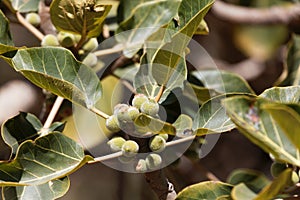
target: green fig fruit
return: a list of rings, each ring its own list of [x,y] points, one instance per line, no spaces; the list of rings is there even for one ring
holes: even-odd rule
[[[115,152],[123,150],[122,149],[123,144],[127,141],[124,138],[120,137],[115,137],[111,139],[106,143],[110,146],[111,150]]]
[[[134,141],[132,140],[128,140],[123,144],[121,149],[124,156],[127,157],[131,157],[135,156],[138,153],[139,149],[139,145]]]

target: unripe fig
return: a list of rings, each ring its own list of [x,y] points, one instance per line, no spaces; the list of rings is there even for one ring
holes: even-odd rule
[[[28,22],[34,26],[38,26],[40,24],[41,20],[40,16],[36,13],[28,13],[25,18],[27,22]]]
[[[113,138],[106,143],[110,146],[110,147],[112,151],[116,152],[117,151],[121,151],[123,144],[127,141],[124,138],[120,137],[115,137]]]
[[[124,108],[128,108],[130,107],[126,104],[118,104],[116,105],[115,105],[114,109],[114,113],[116,116],[119,111],[119,109]]]
[[[59,46],[59,42],[56,36],[51,34],[47,34],[49,35],[45,35],[41,42],[41,46]]]
[[[97,49],[99,44],[98,43],[97,38],[91,38],[90,40],[83,45],[82,49],[86,51],[93,51]]]
[[[81,35],[77,34],[72,34],[74,35],[75,43],[78,43],[80,41],[81,37]]]
[[[278,177],[280,173],[282,173],[286,168],[287,170],[287,165],[285,163],[273,162],[271,166],[271,173],[274,178]]]
[[[135,95],[132,101],[132,105],[137,108],[140,109],[142,104],[147,101],[148,101],[148,97],[146,95],[142,94],[139,94]]]
[[[141,106],[141,112],[142,112],[149,115],[153,116],[157,115],[159,110],[159,106],[157,102],[151,101],[148,101],[144,102]]]
[[[98,60],[97,56],[93,53],[89,53],[84,59],[82,62],[84,64],[89,67],[93,67],[97,65]]]
[[[75,36],[73,34],[62,31],[60,31],[57,36],[58,40],[63,47],[69,47],[74,46],[75,42]]]
[[[292,173],[291,179],[292,185],[294,185],[298,183],[299,182],[299,178],[298,174],[294,171]]]
[[[147,170],[147,165],[145,160],[144,159],[140,159],[137,164],[136,169],[137,172],[146,172]]]
[[[106,119],[106,125],[107,129],[113,132],[117,132],[121,130],[120,129],[118,121],[116,116],[115,115],[111,115],[110,117]]]
[[[124,156],[128,157],[132,157],[136,155],[137,154],[139,150],[139,146],[135,141],[131,140],[127,140],[122,146],[122,149],[121,149]]]
[[[168,139],[168,134],[160,134],[158,135],[165,139],[166,142]]]
[[[116,114],[118,121],[120,125],[125,124],[132,121],[130,116],[129,115],[128,111],[129,107],[121,107],[120,109],[119,107],[117,114]]]
[[[150,141],[150,144],[149,145],[150,149],[154,152],[160,152],[164,150],[166,146],[166,142],[164,138],[158,135],[154,136]]]
[[[131,120],[135,120],[138,116],[140,113],[138,109],[136,107],[130,106],[128,109],[128,115],[130,116]]]
[[[158,154],[152,153],[148,155],[145,160],[146,162],[147,168],[152,170],[157,169],[161,166],[162,162],[162,159],[160,155]]]

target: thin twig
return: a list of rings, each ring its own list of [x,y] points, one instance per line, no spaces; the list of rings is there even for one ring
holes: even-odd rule
[[[44,38],[44,34],[43,34],[36,28],[28,22],[25,19],[18,11],[16,14],[16,16],[17,18],[20,23],[26,28],[34,35],[40,40],[42,40]]]
[[[54,120],[55,117],[59,110],[62,103],[64,99],[64,98],[58,96],[55,101],[53,106],[44,124],[43,128],[41,132],[41,136],[43,136],[47,134],[47,131],[51,125]]]
[[[234,5],[217,0],[214,4],[212,8],[212,13],[220,19],[236,23],[251,24],[289,24],[295,21],[300,21],[300,3],[296,3],[292,5],[288,6],[274,6],[267,8],[252,8]]]
[[[115,153],[114,153],[99,157],[95,158],[94,159],[94,160],[88,162],[88,164],[94,164],[92,163],[102,162],[108,160],[114,159],[122,156],[122,152],[120,151]]]
[[[114,47],[109,49],[99,50],[94,52],[94,54],[98,57],[112,54],[117,53],[118,53],[124,50],[124,46],[122,45],[118,45]]]
[[[165,88],[165,87],[163,84],[160,88],[160,89],[156,97],[155,98],[155,102],[158,102],[161,98],[164,92]]]
[[[122,152],[121,151],[117,151],[119,152],[114,153],[99,157],[93,159],[95,160],[92,161],[87,162],[90,164],[94,163],[101,162],[112,159],[117,158],[122,156]],[[190,136],[176,140],[172,141],[166,143],[166,147],[174,146],[175,145],[190,141],[194,139],[196,137],[194,136]]]
[[[95,113],[101,117],[105,119],[108,119],[109,117],[109,115],[98,109],[94,107],[89,109],[91,110],[90,111],[94,112]]]

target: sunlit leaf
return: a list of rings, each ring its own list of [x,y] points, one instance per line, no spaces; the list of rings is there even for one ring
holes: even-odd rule
[[[221,101],[227,97],[223,95],[212,98],[203,104],[202,105],[198,111],[197,115],[194,119],[193,129],[195,130],[195,134],[199,136],[207,134],[215,133],[219,133],[226,132],[231,130],[236,127],[235,126],[228,116],[227,116],[225,108],[222,104]]]
[[[268,104],[264,104],[262,105],[262,109],[267,111],[267,112],[271,114],[272,117],[275,121],[281,128],[283,131],[294,145],[300,150],[300,139],[299,135],[300,125],[300,114],[298,113],[290,107],[286,105],[280,104],[270,103]]]
[[[241,183],[237,185],[232,189],[231,195],[234,200],[241,200],[239,199],[248,200],[253,200],[257,195],[251,190],[243,183]]]
[[[151,74],[150,70],[149,65],[142,63],[139,69],[139,70],[136,74],[134,81],[134,87],[136,88],[137,92],[142,93],[147,95],[148,97],[153,98],[158,94],[161,87],[153,77]],[[184,86],[184,81],[186,80],[187,72],[185,60],[183,58],[173,70],[170,77],[168,77],[163,94],[159,101],[159,103],[160,103],[164,102],[173,89],[178,88],[183,88]],[[161,69],[167,68],[164,66],[158,66],[156,67],[161,67]],[[146,62],[148,61],[144,61],[142,62]]]
[[[187,0],[181,2],[179,9],[179,15],[177,16],[179,21],[178,27],[174,27],[174,21],[170,22],[168,26],[164,27],[152,35],[151,39],[147,40],[145,49],[147,53],[141,58],[142,64],[140,69],[136,76],[134,84],[136,90],[149,96],[153,97],[157,95],[162,85],[165,88],[163,96],[160,102],[163,102],[172,89],[177,87],[182,88],[186,77],[186,73],[185,50],[192,36],[196,31],[203,18],[211,6],[213,2],[212,0],[207,0],[203,1]],[[147,80],[145,84],[141,84],[143,80]]]
[[[37,11],[38,9],[38,5],[40,0],[10,0],[12,6],[14,10],[22,13],[33,11]]]
[[[166,134],[175,135],[176,131],[175,127],[171,124],[163,121],[159,119],[155,118],[152,117],[144,114],[140,114],[135,120],[134,123],[136,128],[139,132],[144,133],[150,132],[156,134]]]
[[[68,190],[70,185],[70,181],[68,177],[63,178],[49,181],[49,182],[39,185],[25,186],[7,187],[3,187],[2,190],[2,194],[4,198],[4,200],[8,199],[25,200],[29,200],[37,198],[44,200],[53,200],[58,198],[64,195]]]
[[[134,8],[130,12],[129,17],[125,19],[121,22],[117,32],[116,38],[119,42],[123,43],[126,48],[124,51],[124,55],[128,57],[132,57],[142,46],[144,42],[151,34],[155,32],[163,25],[169,23],[172,19],[178,12],[178,8],[181,2],[180,0],[154,0],[152,1],[141,1],[137,2],[129,3],[126,0],[126,4],[128,4],[129,8]],[[129,13],[124,13],[125,18]]]
[[[12,150],[11,155],[15,155],[20,144],[27,140],[33,140],[40,135],[37,133],[40,131],[43,126],[39,120],[38,118],[31,114],[21,112],[20,114],[10,119],[3,123],[1,129],[2,137],[6,144],[10,146]]]
[[[102,31],[102,27],[101,25],[105,19],[111,9],[111,5],[104,5],[100,4],[101,2],[98,3],[94,0],[84,0],[80,1],[74,0],[54,0],[51,4],[50,10],[51,18],[53,25],[59,30],[67,31],[87,36],[88,38],[95,37],[99,36]]]
[[[270,99],[272,101],[282,103],[300,103],[300,86],[291,86],[287,87],[273,87],[264,91],[260,96],[264,98]]]
[[[261,98],[257,98],[242,96],[238,97],[232,97],[224,100],[224,104],[228,115],[238,128],[246,137],[265,151],[272,154],[276,159],[285,162],[298,166],[300,166],[299,152],[297,149],[288,138],[280,127],[267,111],[261,109],[261,105],[269,101]]]
[[[47,90],[48,90],[57,95],[88,108],[92,108],[102,95],[102,91],[100,82],[96,74],[91,69],[75,59],[72,53],[68,50],[64,48],[54,47],[46,47],[44,48],[31,48],[19,50],[15,56],[11,60],[13,66],[15,70],[22,73],[25,77],[38,86]]]
[[[287,185],[291,183],[292,169],[288,168],[290,169],[287,169],[283,172],[271,183],[262,190],[257,196],[254,200],[260,200],[273,199],[284,190]]]
[[[221,94],[224,93],[247,93],[254,94],[254,92],[247,82],[241,77],[239,75],[232,73],[220,70],[216,70],[212,69],[214,70],[206,70],[196,71],[191,74],[200,81],[203,85],[205,87],[209,89]]]
[[[191,117],[187,115],[183,114],[181,114],[173,124],[173,125],[176,129],[176,136],[185,136],[193,133],[192,129],[193,123],[193,121]]]
[[[176,199],[177,200],[189,200],[204,199],[215,200],[219,197],[225,195],[230,195],[233,186],[222,182],[206,181],[208,182],[203,182],[189,186],[180,191]]]
[[[252,191],[256,193],[257,193],[270,183],[270,181],[262,172],[248,169],[237,169],[239,170],[234,170],[228,177],[226,182],[233,185],[237,185],[241,183],[243,183]]]
[[[91,158],[85,156],[83,148],[74,141],[58,132],[54,132],[42,137],[38,138],[34,141],[30,140],[25,141],[20,145],[14,160],[10,162],[5,161],[0,163],[0,186],[16,186],[39,185],[43,184],[55,179],[68,175],[90,159]]]

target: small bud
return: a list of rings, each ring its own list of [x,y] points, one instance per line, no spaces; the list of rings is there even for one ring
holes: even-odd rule
[[[41,42],[41,46],[59,46],[59,42],[56,36],[51,34],[47,34],[49,35],[45,35],[42,40]]]
[[[136,107],[130,106],[128,109],[128,115],[130,116],[131,120],[135,120],[138,116],[140,113],[138,109]]]
[[[147,156],[145,161],[146,161],[147,168],[152,170],[157,169],[161,166],[162,162],[162,159],[160,155],[158,154],[152,153]]]
[[[120,109],[123,108],[128,108],[130,107],[126,104],[117,104],[116,106],[115,104],[114,110],[114,114],[117,115]]]
[[[118,121],[121,126],[127,123],[132,121],[130,116],[129,115],[128,111],[129,107],[121,107],[120,109],[119,107],[117,114],[116,114]]]
[[[25,20],[34,26],[38,26],[41,22],[41,20],[40,16],[36,13],[28,13],[25,18]]]
[[[124,138],[120,137],[115,137],[113,138],[106,143],[110,146],[110,147],[112,151],[116,152],[117,151],[121,151],[123,144],[127,141]]]
[[[158,135],[165,139],[166,142],[168,139],[168,134],[160,134]]]
[[[157,115],[159,110],[159,106],[158,103],[151,101],[147,101],[143,103],[141,107],[141,112],[142,112],[149,115],[153,116]]]
[[[75,38],[73,34],[62,31],[60,31],[57,36],[59,43],[64,47],[70,47],[74,46],[75,42]]]
[[[139,94],[135,95],[132,101],[132,105],[137,108],[140,109],[142,104],[147,101],[148,101],[148,97],[146,95],[142,94]]]
[[[91,38],[90,40],[83,45],[82,49],[89,52],[92,51],[96,50],[97,49],[99,44],[98,43],[97,38]]]
[[[130,140],[126,141],[122,146],[122,149],[123,155],[127,157],[131,157],[135,156],[138,152],[139,150],[139,146],[136,142],[132,140]]]
[[[140,159],[137,164],[136,169],[137,172],[146,172],[147,170],[147,165],[145,160],[144,159]]]
[[[111,115],[110,117],[106,119],[106,125],[107,129],[113,132],[117,132],[121,130],[120,129],[117,118],[115,115]]]
[[[149,144],[150,149],[154,152],[160,152],[164,150],[166,146],[166,142],[164,138],[158,135],[154,136],[150,141],[150,146]]]
[[[84,64],[89,67],[93,67],[97,65],[98,60],[97,56],[93,53],[89,53],[84,59],[82,62]]]
[[[292,185],[294,185],[298,183],[299,182],[299,178],[298,174],[294,171],[292,173],[291,179]]]

